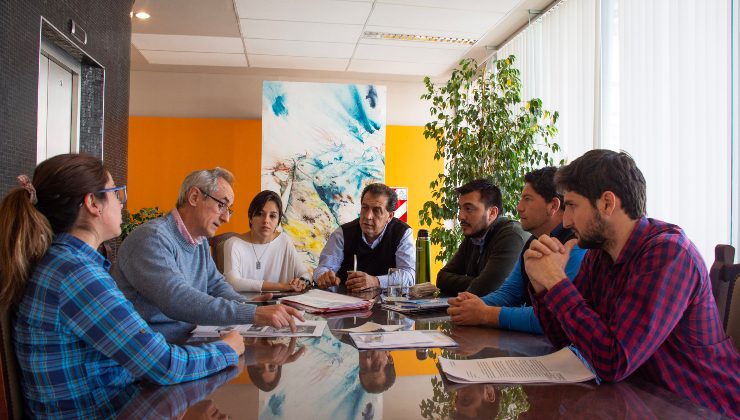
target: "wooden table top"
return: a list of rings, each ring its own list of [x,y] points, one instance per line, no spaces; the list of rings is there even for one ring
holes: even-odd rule
[[[408,317],[376,306],[371,311],[336,315],[328,318],[306,315],[311,318],[328,320],[328,327],[322,337],[290,339],[247,339],[247,350],[240,366],[199,381],[168,387],[147,386],[129,406],[138,408],[151,406],[151,413],[164,416],[191,418],[217,418],[224,415],[234,419],[347,419],[534,418],[538,419],[557,418],[641,419],[654,418],[686,419],[691,418],[721,418],[712,412],[653,384],[634,377],[619,383],[598,385],[594,382],[563,385],[494,385],[490,384],[460,385],[443,380],[436,363],[437,358],[479,358],[503,356],[537,356],[555,351],[545,337],[490,328],[455,327],[443,311]],[[361,325],[369,321],[384,324],[398,324],[407,329],[439,329],[455,339],[460,346],[453,349],[422,349],[358,352],[348,335],[334,330]]]

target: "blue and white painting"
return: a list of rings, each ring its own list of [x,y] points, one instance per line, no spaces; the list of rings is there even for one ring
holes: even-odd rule
[[[337,339],[327,327],[321,337],[301,339],[300,344],[306,349],[304,354],[294,362],[283,365],[280,382],[273,390],[259,393],[259,420],[294,419],[355,419],[360,420],[381,419],[383,411],[383,395],[366,392],[359,380],[359,354],[356,348]]]
[[[316,267],[321,250],[332,231],[339,225],[357,218],[359,214],[361,190],[368,184],[385,180],[386,92],[385,86],[349,84],[335,84],[265,81],[263,85],[262,116],[262,189],[270,189],[280,193],[285,209],[286,221],[283,228],[292,238],[299,252],[305,256],[306,266],[312,269]]]

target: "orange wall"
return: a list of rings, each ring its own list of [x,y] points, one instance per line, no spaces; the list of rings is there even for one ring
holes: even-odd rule
[[[253,120],[145,117],[129,117],[128,186],[128,209],[133,212],[143,207],[158,207],[165,212],[174,207],[183,178],[192,170],[222,166],[235,174],[235,216],[219,232],[248,230],[247,209],[252,197],[260,191],[261,145],[261,120]],[[442,162],[433,160],[435,149],[434,142],[423,137],[423,127],[411,126],[388,126],[386,132],[386,184],[396,187],[409,187],[408,221],[415,233],[419,230],[418,213],[424,202],[432,198],[428,185],[443,169]],[[441,264],[433,262],[432,277],[434,280]],[[432,251],[434,256],[438,251],[435,247]]]

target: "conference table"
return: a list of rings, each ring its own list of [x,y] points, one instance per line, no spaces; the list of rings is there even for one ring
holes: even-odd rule
[[[710,410],[697,405],[658,386],[634,377],[619,383],[535,384],[485,384],[463,385],[450,382],[440,373],[437,362],[440,357],[463,359],[508,356],[539,356],[555,351],[545,337],[491,328],[454,326],[444,311],[408,316],[383,309],[377,304],[370,310],[352,313],[338,313],[328,317],[306,314],[307,319],[327,320],[327,327],[321,337],[299,338],[246,339],[246,354],[240,360],[240,365],[205,379],[168,387],[144,385],[136,397],[119,415],[125,417],[179,418],[288,419],[347,419],[546,418],[651,419],[722,418]],[[385,325],[399,325],[402,329],[439,330],[451,336],[459,345],[453,348],[358,351],[348,334],[336,331],[361,325],[370,321]]]

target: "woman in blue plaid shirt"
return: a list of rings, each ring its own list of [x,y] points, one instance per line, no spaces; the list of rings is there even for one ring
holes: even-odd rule
[[[13,340],[22,376],[22,386],[28,414],[34,417],[105,417],[111,413],[111,397],[139,378],[159,384],[170,384],[198,379],[236,364],[244,349],[243,339],[234,331],[219,341],[199,346],[178,346],[168,344],[160,334],[153,332],[125,298],[108,273],[110,262],[96,251],[102,242],[120,235],[121,211],[127,196],[125,186],[115,186],[113,179],[100,160],[89,155],[67,154],[51,158],[38,165],[32,181],[23,175],[17,177],[21,186],[10,192],[0,204],[0,304],[15,312]]]

